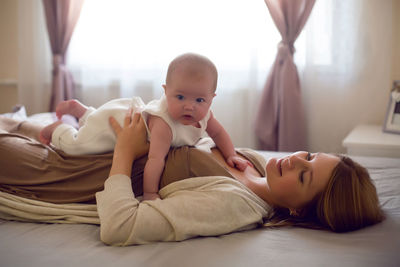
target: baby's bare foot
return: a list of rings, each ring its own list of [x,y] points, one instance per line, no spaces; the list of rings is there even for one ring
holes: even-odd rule
[[[41,143],[48,145],[50,144],[52,138],[52,134],[57,126],[63,123],[61,121],[57,121],[53,123],[49,125],[48,125],[41,130],[39,135],[39,139]]]
[[[88,107],[79,102],[78,100],[72,99],[73,100],[68,100],[60,102],[57,106],[56,109],[56,115],[59,120],[62,116],[66,114],[71,115],[79,119],[83,116],[86,111],[87,111]]]

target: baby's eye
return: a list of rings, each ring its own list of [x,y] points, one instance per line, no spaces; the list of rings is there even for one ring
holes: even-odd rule
[[[205,99],[203,98],[198,98],[197,97],[196,102],[200,103],[205,102]]]
[[[183,100],[184,98],[184,96],[182,95],[178,95],[176,96],[178,100]]]

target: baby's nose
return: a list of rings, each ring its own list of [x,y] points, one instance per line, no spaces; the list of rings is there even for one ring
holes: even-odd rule
[[[184,109],[187,110],[193,110],[194,106],[193,103],[189,102],[188,102],[184,104]]]

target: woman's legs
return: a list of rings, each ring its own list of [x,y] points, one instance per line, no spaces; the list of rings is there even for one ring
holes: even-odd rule
[[[43,126],[26,121],[20,121],[0,116],[0,191],[32,199],[56,203],[95,203],[95,193],[102,190],[105,181],[108,177],[112,161],[113,154],[109,153],[97,155],[89,155],[75,156],[69,155],[39,142],[38,137]],[[132,185],[136,197],[142,194],[143,170],[147,159],[144,157],[135,161],[132,173]]]
[[[0,115],[0,133],[3,132],[17,134],[23,135],[34,139],[38,141],[39,141],[39,137],[40,131],[45,127],[39,124],[33,123],[32,123],[28,121],[21,121],[6,117]]]
[[[108,176],[112,160],[112,153],[99,155],[83,156],[71,156],[64,153],[49,146],[41,144],[37,139],[42,126],[25,121],[22,122],[0,116],[0,191],[9,193],[24,197],[55,203],[95,202],[94,194],[103,189],[104,182]]]

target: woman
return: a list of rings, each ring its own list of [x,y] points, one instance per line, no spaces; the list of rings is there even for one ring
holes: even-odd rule
[[[103,190],[96,195],[99,215],[101,223],[101,238],[105,243],[117,245],[138,244],[161,240],[183,240],[193,236],[222,234],[255,227],[263,222],[268,226],[295,225],[307,227],[327,229],[340,232],[358,229],[381,221],[384,217],[379,207],[376,191],[365,169],[347,158],[320,153],[312,154],[305,152],[298,152],[282,159],[270,159],[266,165],[267,179],[260,177],[263,171],[248,167],[243,173],[220,164],[224,170],[237,180],[224,177],[207,177],[188,179],[174,183],[170,180],[163,183],[167,185],[160,192],[164,199],[139,203],[132,192],[130,178],[132,170],[137,171],[134,164],[147,150],[144,127],[138,116],[132,118],[129,113],[122,128],[111,118],[111,124],[117,135],[117,140],[110,173]],[[19,128],[12,122],[2,120],[2,128],[10,129],[2,134],[0,140],[0,148],[9,151],[7,157],[1,156],[5,153],[0,150],[0,160],[2,167],[9,162],[19,160],[18,154],[10,152],[10,139],[15,141],[13,147],[20,147],[10,132],[21,131],[28,127],[28,123],[19,124]],[[92,160],[71,158],[65,155],[55,153],[51,149],[29,139],[33,148],[40,148],[48,153],[45,159],[52,162],[62,159],[61,163],[83,161],[92,162],[100,158],[104,161],[111,160],[112,155],[86,156]],[[27,190],[27,184],[21,188],[15,181],[15,174],[3,170],[0,179],[0,190],[17,194],[37,192]],[[85,189],[76,190],[79,179],[66,178],[61,181],[56,181],[52,184],[62,184],[77,193],[75,202],[80,202],[78,195],[102,189],[93,190],[93,185],[81,186]],[[219,175],[218,164],[210,168],[198,168],[210,173],[190,173],[194,176]],[[211,156],[207,158],[210,162],[222,162],[221,156],[216,149]],[[183,149],[170,152],[167,163],[183,165],[174,161],[174,154],[182,153]],[[98,178],[102,183],[106,179],[102,175],[107,164],[103,164],[100,171],[95,171]],[[89,164],[86,169],[93,169],[86,176],[84,170],[76,170],[83,173],[80,177],[90,176],[96,168]],[[185,155],[195,156],[198,151],[194,150]],[[20,150],[20,155],[24,155],[26,151]],[[166,174],[170,165],[166,164]],[[208,162],[201,163],[208,167]],[[191,205],[197,206],[194,210]]]

